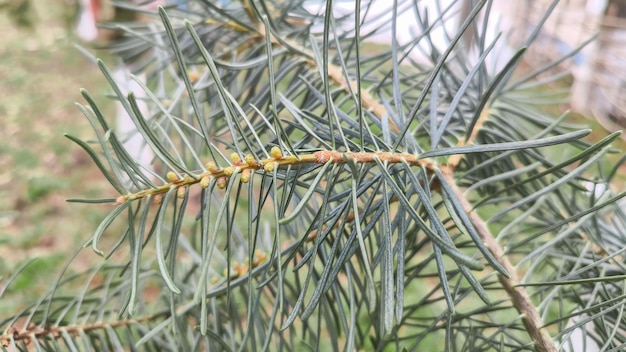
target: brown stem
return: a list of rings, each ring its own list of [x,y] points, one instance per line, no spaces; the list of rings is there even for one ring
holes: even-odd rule
[[[173,188],[179,189],[191,185],[199,183],[203,184],[203,179],[208,181],[208,177],[217,179],[229,177],[237,173],[241,173],[246,170],[259,170],[264,169],[268,170],[267,166],[279,166],[310,164],[312,163],[323,164],[330,160],[338,164],[345,163],[351,160],[361,163],[373,163],[377,159],[391,163],[399,163],[405,160],[410,166],[423,166],[430,170],[435,165],[433,161],[429,159],[419,159],[416,155],[404,153],[374,152],[370,153],[327,151],[319,151],[311,154],[303,154],[296,156],[287,156],[271,157],[258,161],[254,160],[250,162],[239,160],[232,165],[222,168],[208,167],[209,170],[202,173],[194,177],[186,175],[181,179],[175,179],[156,188],[145,189],[133,194],[123,195],[117,198],[118,204],[147,197],[166,193]],[[204,188],[209,183],[204,183]]]
[[[329,64],[328,71],[329,79],[336,84],[342,87],[347,94],[350,90],[357,91],[357,83],[344,77],[342,71],[339,67]],[[386,108],[369,94],[366,90],[361,90],[361,105],[366,110],[370,110],[381,122],[387,112]],[[388,118],[390,129],[395,133],[400,133],[399,129],[392,120]],[[307,60],[308,64],[313,67],[317,66],[315,62],[311,60]]]
[[[124,326],[128,326],[154,320],[168,315],[168,313],[147,316],[135,319],[118,320],[109,322],[103,322],[88,324],[81,324],[50,327],[51,326],[37,327],[32,324],[22,329],[14,328],[10,328],[6,334],[0,336],[0,346],[8,347],[12,338],[15,341],[23,341],[27,344],[33,339],[48,337],[57,338],[61,338],[63,332],[69,333],[70,335],[77,336],[81,331],[84,332],[108,328],[115,328]]]
[[[358,86],[355,81],[351,80],[347,77],[345,77],[341,68],[335,65],[329,64],[328,69],[329,80],[342,88],[348,94],[351,88],[355,92]],[[369,111],[381,121],[387,113],[386,108],[369,94],[366,90],[360,90],[361,100],[361,104],[364,109]],[[244,6],[252,23],[256,23],[257,31],[256,36],[251,40],[256,41],[265,40],[265,25],[257,19],[248,2],[244,2]],[[294,53],[307,53],[307,57],[315,57],[311,52],[304,47],[288,39],[283,40],[294,50],[289,50]],[[221,25],[223,25],[239,32],[247,32],[247,29],[235,23],[229,22]],[[388,119],[390,128],[395,133],[401,132],[392,119]],[[318,68],[317,62],[306,57],[305,61],[311,68]],[[275,45],[283,46],[284,45],[271,34],[271,42]]]
[[[457,144],[457,146],[464,146],[473,144],[478,134],[484,125],[491,113],[489,106],[485,106],[482,111],[475,125],[471,134],[465,143],[461,138]],[[454,154],[448,158],[447,164],[450,169],[455,169],[465,156],[465,154]]]
[[[542,352],[556,352],[557,350],[549,335],[546,330],[541,327],[544,325],[542,320],[526,291],[523,287],[517,286],[521,282],[515,269],[506,256],[503,250],[490,231],[487,225],[475,211],[473,207],[467,199],[461,189],[457,186],[451,168],[445,168],[442,170],[446,180],[450,185],[456,197],[460,201],[472,224],[488,249],[495,258],[506,270],[510,274],[510,279],[498,274],[499,281],[510,298],[513,305],[519,313],[523,315],[523,322],[527,331],[534,343],[537,351]]]
[[[349,77],[345,77],[341,68],[330,63],[328,66],[328,77],[330,81],[343,88],[346,93],[349,93],[351,89],[355,92],[357,89],[357,83],[349,79]],[[361,104],[364,109],[372,112],[381,122],[385,116],[388,116],[386,108],[369,94],[366,90],[361,89],[360,93],[361,99]],[[299,44],[284,38],[284,42],[288,44],[293,50],[289,50],[292,52],[298,52],[307,53],[311,52]],[[258,29],[258,33],[261,39],[265,40],[265,30],[263,22],[257,22]],[[389,128],[395,133],[401,132],[394,122],[388,117]],[[316,61],[307,58],[305,63],[314,68],[318,67]],[[270,39],[274,45],[283,45],[273,35]],[[312,53],[308,57],[315,57]]]

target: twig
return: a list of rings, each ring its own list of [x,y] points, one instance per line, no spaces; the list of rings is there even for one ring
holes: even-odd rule
[[[484,125],[491,113],[489,106],[485,106],[482,111],[475,125],[471,134],[467,140],[467,142],[464,142],[463,139],[460,139],[456,146],[460,147],[465,146],[473,144],[478,134]],[[465,154],[454,154],[448,158],[447,164],[450,169],[454,170],[463,159],[465,156]]]
[[[353,92],[357,90],[357,85],[355,81],[344,76],[341,68],[335,65],[328,64],[328,77],[330,81],[339,86],[348,94],[352,88]],[[364,109],[369,111],[381,121],[387,115],[387,111],[383,104],[374,99],[368,91],[361,89],[361,104]],[[285,43],[289,46],[292,53],[305,53],[305,57],[304,62],[312,68],[318,68],[317,62],[309,58],[314,56],[311,52],[304,47],[288,39],[283,39]],[[254,37],[249,40],[252,42],[265,40],[265,28],[263,23],[257,20],[249,6],[245,6],[251,20],[257,25],[257,33],[253,33]],[[218,23],[235,31],[249,33],[248,29],[233,22]],[[394,121],[389,118],[388,120],[391,131],[395,133],[401,132]],[[272,44],[285,47],[284,45],[272,35],[270,39]]]
[[[19,329],[14,327],[9,329],[7,333],[0,335],[0,346],[6,347],[10,346],[11,340],[16,341],[22,341],[26,344],[30,343],[31,339],[37,339],[46,337],[50,337],[56,339],[61,338],[64,332],[74,336],[79,336],[80,332],[86,332],[96,330],[100,330],[108,328],[115,328],[148,322],[170,314],[169,309],[166,313],[151,315],[138,318],[86,324],[79,324],[71,325],[50,327],[52,326],[37,327],[32,324],[26,327]]]
[[[156,188],[145,189],[133,194],[119,196],[116,201],[119,204],[147,197],[167,193],[171,188],[179,189],[199,183],[204,187],[208,186],[209,178],[224,179],[237,174],[257,170],[264,170],[269,173],[276,167],[293,165],[312,164],[323,164],[332,159],[334,163],[341,164],[353,160],[359,163],[374,163],[376,159],[390,163],[399,163],[405,160],[410,166],[423,166],[427,169],[431,169],[436,164],[428,158],[419,159],[416,155],[405,153],[373,152],[369,153],[329,151],[325,150],[307,154],[283,156],[279,150],[273,157],[255,161],[251,155],[246,156],[244,160],[239,159],[235,154],[232,165],[221,168],[211,163],[207,164],[208,170],[194,177],[186,175],[181,178],[170,178],[168,182]]]
[[[502,248],[491,233],[486,224],[476,212],[465,196],[462,190],[457,186],[451,168],[445,168],[442,170],[446,180],[450,185],[457,198],[461,203],[471,222],[488,249],[495,258],[506,270],[510,276],[508,279],[501,275],[497,275],[500,283],[510,298],[513,305],[519,313],[523,315],[523,322],[526,330],[534,342],[536,350],[540,352],[556,352],[557,350],[549,335],[546,330],[541,328],[544,324],[538,312],[529,297],[526,291],[523,287],[519,286],[520,280],[515,269],[506,256]]]
[[[343,88],[346,93],[350,92],[350,89],[355,90],[357,89],[357,85],[355,81],[349,79],[349,77],[344,77],[342,69],[329,63],[328,70],[329,80]],[[372,112],[372,114],[382,121],[386,114],[388,113],[385,107],[370,95],[368,91],[361,89],[361,104],[364,109]],[[307,53],[308,57],[313,57],[306,48],[294,42],[287,39],[283,40],[291,47],[290,51],[295,53],[298,52]],[[265,29],[263,23],[251,17],[258,26],[258,34],[261,39],[265,40]],[[400,133],[399,129],[391,118],[388,118],[389,128],[395,133]],[[305,63],[314,68],[318,67],[317,62],[307,58]],[[279,41],[272,35],[270,39],[273,44],[283,46],[281,42]]]

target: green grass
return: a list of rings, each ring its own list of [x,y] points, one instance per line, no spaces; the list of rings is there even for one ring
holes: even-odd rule
[[[30,258],[38,257],[9,288],[7,294],[0,302],[0,319],[8,307],[15,308],[31,302],[49,287],[65,258],[90,236],[98,223],[112,208],[107,206],[90,206],[66,203],[64,199],[89,195],[114,195],[114,191],[101,176],[99,172],[82,150],[62,136],[67,133],[90,139],[93,135],[87,121],[73,103],[82,101],[79,89],[86,88],[100,99],[108,115],[114,113],[113,103],[105,100],[104,95],[108,88],[97,68],[74,49],[65,22],[66,15],[71,9],[64,0],[46,2],[32,2],[34,7],[30,16],[34,19],[33,28],[17,28],[4,13],[0,13],[0,118],[2,124],[0,131],[0,278],[0,288],[19,264]],[[103,259],[94,255],[83,256],[76,268],[86,268]]]

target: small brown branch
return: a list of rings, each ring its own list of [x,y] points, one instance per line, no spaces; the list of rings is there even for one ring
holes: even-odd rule
[[[344,77],[342,71],[339,67],[329,64],[328,71],[329,79],[336,84],[343,88],[346,93],[350,93],[350,87],[355,92],[357,89],[357,83]],[[372,112],[381,122],[385,115],[388,115],[385,107],[375,99],[366,91],[362,89],[361,92],[361,103],[364,108]],[[395,133],[401,132],[391,118],[388,118],[390,129]],[[307,60],[308,64],[313,67],[317,66],[315,62],[311,60]]]
[[[476,212],[465,196],[462,190],[457,186],[451,168],[446,168],[442,170],[445,178],[449,184],[468,215],[472,224],[488,249],[498,262],[503,266],[510,276],[508,279],[502,275],[498,275],[499,281],[510,298],[513,305],[519,313],[523,315],[523,322],[527,331],[534,343],[537,351],[542,352],[556,352],[557,350],[547,331],[543,328],[544,324],[538,312],[529,297],[524,287],[518,286],[520,280],[514,267],[505,255],[504,251],[490,231],[486,224]]]
[[[115,328],[142,323],[165,317],[169,315],[169,310],[167,313],[145,316],[140,318],[119,320],[108,322],[103,322],[87,324],[80,324],[50,327],[51,326],[37,327],[32,324],[24,328],[19,329],[14,327],[10,328],[6,333],[0,336],[0,346],[6,347],[10,346],[11,340],[16,341],[24,341],[27,345],[31,339],[35,339],[47,337],[51,337],[57,339],[62,337],[62,333],[66,332],[74,336],[78,336],[81,331],[86,332],[96,330],[101,330],[107,328]]]
[[[467,140],[467,143],[460,139],[457,145],[459,147],[473,144],[478,134],[491,114],[491,109],[487,106],[483,108],[483,109],[476,123],[470,136]],[[456,154],[449,157],[447,164],[450,169],[455,169],[465,156],[465,154]]]
[[[343,88],[346,93],[349,93],[351,88],[355,92],[357,89],[357,83],[344,76],[343,72],[340,67],[330,64],[328,66],[328,79],[337,85]],[[368,91],[361,89],[360,94],[362,107],[372,112],[378,119],[382,121],[386,114],[389,117],[385,107],[370,95]],[[298,44],[285,38],[284,40],[286,44],[300,52],[309,53],[310,51]],[[265,31],[264,24],[261,22],[253,21],[257,23],[258,29],[259,39],[265,40]],[[399,129],[391,118],[388,117],[389,127],[395,133],[400,133]],[[317,63],[313,60],[307,58],[305,61],[310,67],[314,68],[318,67]],[[273,35],[270,39],[273,44],[283,46]],[[307,56],[314,57],[312,53]]]
[[[325,151],[321,151],[314,153],[317,157],[317,162],[322,164],[332,159],[334,163],[344,163],[353,160],[359,163],[371,163],[376,162],[376,159],[390,163],[401,163],[404,159],[410,166],[424,166],[428,169],[432,169],[435,165],[433,161],[429,159],[420,159],[416,156],[412,154],[404,153],[376,152],[367,153],[353,152]]]
[[[359,163],[375,163],[376,159],[390,163],[399,163],[403,160],[412,166],[423,166],[431,170],[435,164],[431,159],[420,159],[413,154],[403,153],[376,152],[368,153],[353,152],[321,151],[309,154],[282,156],[282,152],[278,151],[276,155],[259,161],[252,159],[252,155],[246,156],[245,160],[240,160],[236,155],[232,165],[223,168],[219,168],[213,163],[207,164],[208,170],[194,177],[185,175],[180,179],[174,178],[159,187],[142,190],[136,193],[119,196],[115,202],[121,204],[125,202],[163,194],[175,189],[181,190],[188,186],[199,183],[204,187],[208,186],[210,177],[224,181],[228,178],[238,173],[242,174],[242,182],[248,182],[243,180],[243,175],[253,170],[263,170],[270,172],[276,167],[316,163],[324,164],[330,160],[338,165],[353,160]],[[276,152],[273,148],[272,153]]]

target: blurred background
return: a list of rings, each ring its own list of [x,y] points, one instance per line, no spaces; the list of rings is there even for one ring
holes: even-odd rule
[[[574,111],[598,121],[605,129],[614,131],[626,128],[626,69],[626,0],[561,0],[541,30],[537,42],[530,47],[525,59],[526,65],[538,67],[557,60],[564,55],[575,50],[595,36],[595,40],[587,44],[573,55],[572,59],[563,62],[556,66],[554,71],[570,70],[573,76],[565,78],[564,83],[572,86],[567,106]],[[536,28],[539,21],[552,1],[544,0],[497,2],[497,9],[502,15],[502,23],[512,31],[507,41],[514,46],[521,44],[528,33]]]
[[[96,21],[113,20],[116,11],[110,2],[91,0],[0,0],[0,277],[8,277],[18,264],[29,258],[38,257],[11,287],[11,292],[21,292],[0,302],[0,316],[22,302],[32,301],[47,289],[68,256],[93,233],[98,224],[115,206],[106,204],[90,205],[66,203],[67,198],[107,198],[118,196],[85,153],[62,135],[68,133],[84,140],[94,137],[89,124],[76,107],[75,102],[84,103],[79,90],[84,87],[94,96],[106,114],[113,120],[116,113],[115,103],[107,97],[108,86],[95,64],[77,50],[74,45],[79,42],[107,62],[116,62],[104,51],[94,51],[94,43],[104,43],[112,37],[113,32],[99,31],[95,28]],[[523,63],[522,69],[528,70],[558,59],[598,32],[599,39],[574,55],[573,59],[555,66],[548,76],[569,68],[574,75],[563,75],[555,89],[573,87],[573,92],[554,113],[559,114],[570,107],[578,112],[569,116],[569,122],[590,124],[594,130],[591,139],[597,140],[626,125],[626,45],[626,1],[590,0],[564,0],[559,4]],[[535,27],[551,1],[541,0],[511,2],[495,1],[494,16],[501,28],[510,29],[514,35],[507,39],[510,47],[517,47]],[[72,267],[73,271],[84,269],[103,259],[87,250]],[[626,170],[622,170],[617,187],[623,188]],[[617,147],[626,150],[623,140]],[[622,155],[613,155],[616,161]]]
[[[88,238],[97,225],[114,206],[88,206],[66,203],[65,199],[73,197],[99,197],[113,194],[114,189],[109,186],[87,155],[62,134],[67,133],[86,139],[93,138],[89,124],[74,103],[83,102],[79,88],[89,89],[110,115],[116,108],[105,96],[108,88],[97,67],[74,48],[77,38],[74,29],[79,4],[64,0],[34,1],[0,1],[0,275],[6,278],[19,263],[30,258],[39,257],[11,287],[11,292],[20,292],[19,298],[11,295],[0,304],[0,318],[3,309],[14,304],[13,299],[30,301],[48,287],[57,274],[57,269],[76,248]],[[76,269],[87,266],[90,262],[78,261]],[[91,262],[103,260],[94,255]]]

